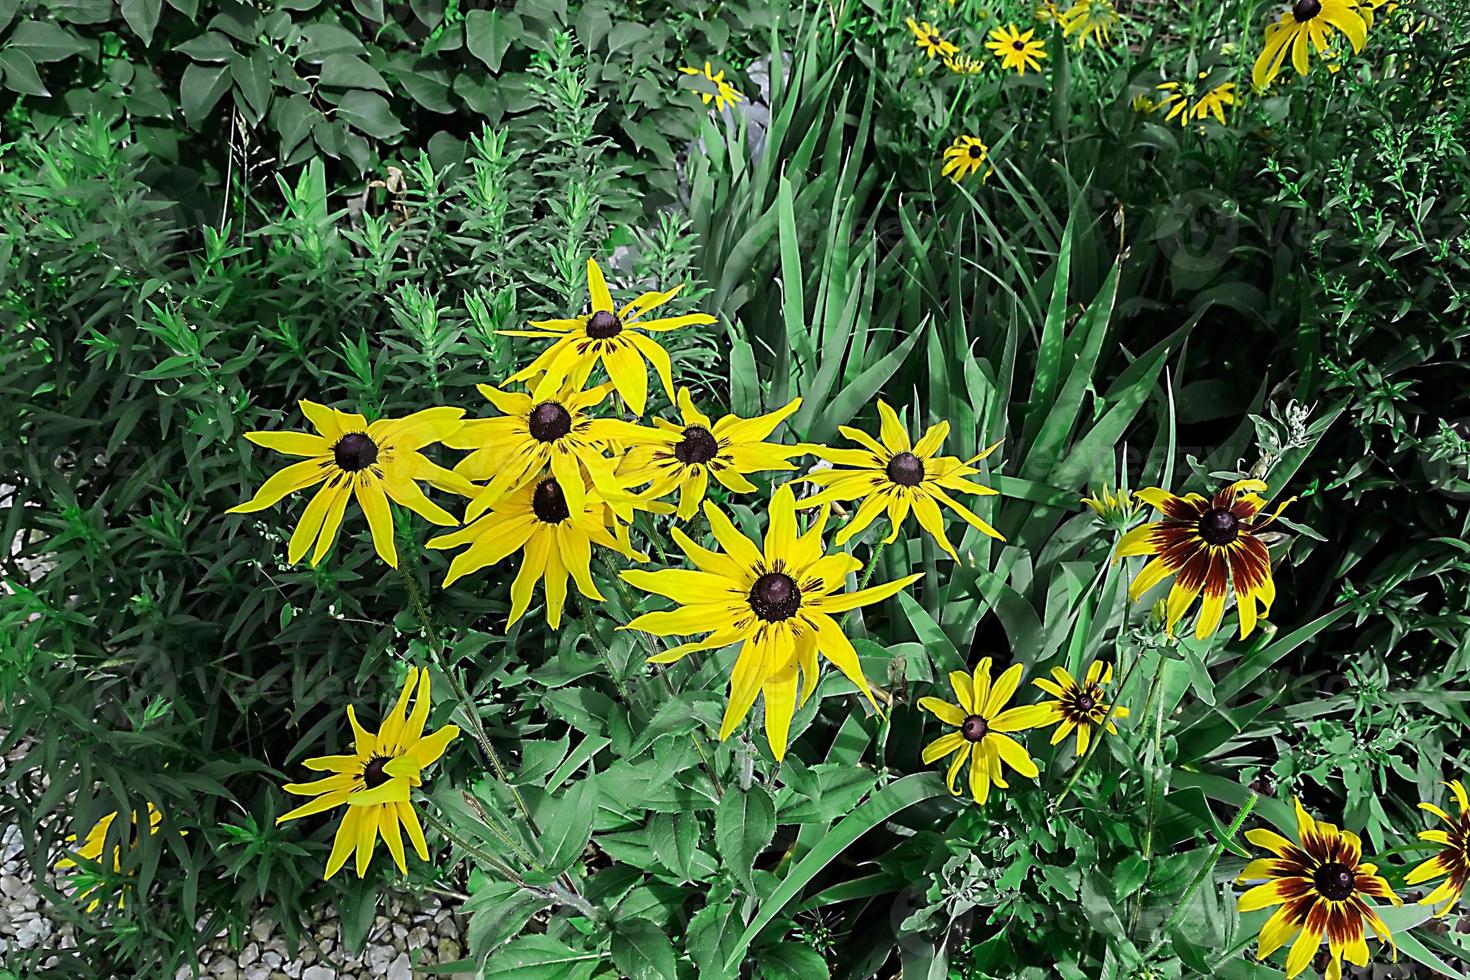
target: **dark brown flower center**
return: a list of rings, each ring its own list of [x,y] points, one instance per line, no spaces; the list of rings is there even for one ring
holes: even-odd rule
[[[364,767],[362,777],[368,789],[374,789],[389,781],[391,777],[385,772],[385,765],[391,761],[391,757],[375,755],[367,763]]]
[[[968,149],[968,155],[973,159],[979,159],[982,155],[984,151],[978,144],[971,144]]]
[[[1222,508],[1211,508],[1200,517],[1198,527],[1199,533],[1209,544],[1220,546],[1229,544],[1236,540],[1239,532],[1239,520],[1230,510]]]
[[[571,428],[571,415],[561,404],[548,400],[536,406],[531,412],[528,418],[528,427],[532,437],[541,442],[553,442],[567,435]]]
[[[980,742],[988,732],[988,725],[985,719],[978,715],[970,715],[964,719],[960,727],[961,733],[966,740],[973,742]]]
[[[677,460],[685,464],[703,464],[714,458],[718,452],[718,443],[710,431],[702,426],[694,425],[685,428],[682,439],[674,446],[674,454]]]
[[[346,472],[358,472],[376,463],[379,455],[378,447],[370,437],[363,433],[349,433],[341,438],[333,447],[333,452],[337,466]]]
[[[1083,712],[1089,712],[1096,706],[1096,702],[1094,698],[1088,694],[1082,694],[1076,700],[1076,705],[1077,709]]]
[[[619,318],[610,311],[597,311],[588,319],[585,330],[588,337],[596,339],[607,339],[617,336],[621,331],[623,326]]]
[[[570,515],[569,507],[562,489],[555,478],[547,478],[537,485],[532,496],[532,509],[538,520],[550,524],[557,524],[568,519]]]
[[[1292,9],[1292,13],[1295,20],[1300,23],[1308,21],[1316,17],[1322,10],[1321,0],[1297,0]]]
[[[1017,50],[1024,50],[1025,46],[1024,42],[1018,39],[1013,42],[1013,48]]]
[[[749,595],[749,604],[758,617],[769,622],[783,621],[794,616],[801,604],[801,594],[796,582],[789,576],[780,572],[771,572],[761,576],[754,584]]]
[[[886,466],[886,474],[891,481],[902,486],[915,486],[922,482],[924,477],[924,465],[912,452],[900,452],[892,457]]]
[[[1354,893],[1355,877],[1353,870],[1345,865],[1337,862],[1326,862],[1316,870],[1313,879],[1316,889],[1322,896],[1334,901],[1345,901]]]

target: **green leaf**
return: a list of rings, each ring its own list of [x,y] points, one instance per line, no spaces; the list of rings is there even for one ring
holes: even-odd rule
[[[549,874],[560,874],[577,862],[591,837],[593,821],[597,811],[598,789],[595,779],[587,778],[579,781],[560,797],[551,802],[551,818],[542,820],[540,840],[544,870]]]
[[[213,31],[208,31],[177,46],[174,50],[187,55],[196,61],[213,62],[227,62],[236,52],[225,34]]]
[[[939,776],[933,772],[905,776],[886,786],[822,836],[816,844],[787,874],[780,884],[761,904],[758,912],[741,936],[725,964],[726,970],[734,970],[755,938],[798,896],[808,883],[857,839],[903,810],[923,801],[948,795]]]
[[[500,73],[504,56],[510,45],[522,36],[523,28],[521,17],[513,12],[506,13],[499,10],[472,10],[465,15],[465,28],[466,44],[471,54],[483,62],[495,73]]]
[[[78,55],[95,52],[95,44],[78,38],[56,24],[44,21],[24,21],[17,25],[6,44],[6,50],[23,51],[34,63],[45,63],[63,60]]]
[[[386,140],[393,138],[404,132],[405,128],[393,114],[389,105],[382,96],[372,92],[355,90],[345,93],[337,107],[337,117],[356,130],[374,138]]]
[[[635,918],[614,923],[611,947],[613,962],[623,976],[632,980],[669,980],[676,977],[676,959],[673,946],[664,931],[649,919]]]
[[[691,917],[686,934],[685,948],[697,969],[700,980],[728,980],[735,975],[727,971],[724,965],[739,938],[743,924],[736,908],[728,902],[719,902],[706,905]]]
[[[124,19],[145,44],[150,44],[161,14],[163,0],[121,0],[120,9]]]
[[[602,963],[604,955],[594,952],[581,952],[545,935],[530,935],[514,940],[494,955],[481,975],[482,980],[580,980],[590,976]]]
[[[210,66],[191,64],[184,69],[180,87],[180,103],[189,125],[196,127],[208,117],[220,99],[230,87],[230,79],[226,65]]]
[[[8,48],[0,51],[0,72],[3,76],[5,88],[24,95],[47,96],[51,94],[46,88],[38,74],[35,63],[24,51]]]
[[[773,839],[776,823],[774,802],[765,788],[755,784],[750,790],[743,792],[733,788],[727,791],[716,811],[715,837],[717,852],[724,863],[751,892],[755,890],[752,873],[755,860]]]
[[[797,942],[785,942],[762,948],[755,954],[759,976],[765,980],[813,980],[830,977],[830,970],[824,958],[811,947]]]
[[[379,72],[360,57],[348,54],[334,54],[329,56],[322,62],[320,74],[320,83],[325,86],[349,89],[359,89],[374,90],[386,93],[391,91],[389,85]]]

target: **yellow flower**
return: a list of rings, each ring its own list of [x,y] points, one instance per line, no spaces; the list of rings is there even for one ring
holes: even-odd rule
[[[287,559],[295,564],[313,547],[311,565],[317,564],[332,547],[349,497],[354,496],[366,517],[376,552],[390,567],[398,566],[389,498],[440,526],[455,526],[458,520],[428,499],[416,481],[470,498],[477,490],[466,478],[429,461],[420,450],[453,434],[460,426],[464,409],[447,407],[430,408],[401,419],[381,419],[369,424],[361,415],[342,412],[302,399],[300,407],[319,434],[292,432],[247,432],[246,438],[260,446],[305,459],[282,469],[267,480],[251,500],[229,509],[227,513],[249,513],[268,508],[289,494],[324,482],[307,506],[290,539]]]
[[[906,18],[906,23],[914,36],[916,45],[925,52],[931,61],[936,55],[946,59],[958,52],[958,47],[945,39],[937,27],[926,21],[917,23],[913,18]]]
[[[952,144],[944,150],[941,176],[947,176],[957,183],[970,174],[981,173],[981,180],[983,184],[994,171],[989,162],[987,145],[977,137],[965,135],[956,138]]]
[[[957,779],[965,763],[969,762],[968,782],[972,798],[980,805],[987,801],[992,784],[1001,789],[1009,788],[1003,773],[1003,765],[1032,780],[1038,776],[1038,768],[1026,750],[1011,734],[1034,727],[1043,716],[1043,709],[1036,705],[1006,708],[1019,686],[1023,671],[1022,664],[1014,664],[991,684],[991,657],[979,661],[972,676],[962,671],[951,671],[949,679],[958,703],[950,703],[935,697],[922,697],[918,705],[957,730],[939,737],[924,748],[921,758],[926,765],[953,753],[946,778],[950,793],[960,795]]]
[[[1069,38],[1078,33],[1077,46],[1082,49],[1090,36],[1100,46],[1111,41],[1111,30],[1121,21],[1110,0],[1079,0],[1058,17],[1064,29],[1064,36]]]
[[[355,737],[353,753],[307,759],[306,768],[332,774],[309,783],[284,785],[285,792],[315,798],[277,819],[277,824],[344,806],[348,809],[337,829],[324,877],[329,880],[355,851],[357,876],[364,877],[380,836],[401,872],[407,871],[400,827],[405,830],[421,861],[430,858],[422,829],[409,797],[412,789],[422,785],[422,770],[436,762],[460,730],[451,723],[426,736],[423,732],[431,704],[429,671],[411,669],[398,699],[376,735],[361,727],[350,704],[346,712]],[[417,686],[417,695],[411,714],[407,705]]]
[[[1428,802],[1420,802],[1419,807],[1437,817],[1447,825],[1447,830],[1433,829],[1420,832],[1417,837],[1441,847],[1440,853],[1413,868],[1404,879],[1407,885],[1416,885],[1442,877],[1446,879],[1432,891],[1419,900],[1419,904],[1432,905],[1444,903],[1435,913],[1435,917],[1443,917],[1459,901],[1470,881],[1470,799],[1463,784],[1457,779],[1446,784],[1455,796],[1458,806],[1458,816],[1452,817],[1436,805]]]
[[[1003,70],[1015,69],[1019,75],[1024,75],[1028,67],[1035,71],[1041,71],[1041,61],[1046,58],[1044,41],[1033,39],[1035,28],[1022,32],[1013,24],[992,30],[986,45],[1001,61]]]
[[[1126,489],[1120,489],[1115,493],[1108,484],[1104,484],[1096,492],[1096,496],[1082,498],[1081,502],[1090,508],[1098,519],[1105,525],[1120,530],[1125,530],[1137,511],[1138,506],[1134,494]]]
[[[76,857],[91,864],[103,865],[101,859],[108,830],[118,816],[118,811],[114,811],[100,818],[87,834],[80,847],[73,850]],[[90,897],[98,894],[105,882],[96,874],[88,870],[80,870],[67,878],[79,889],[75,897],[79,901],[85,901]],[[150,835],[157,835],[164,815],[149,801],[147,808]],[[121,844],[113,846],[111,868],[113,874],[121,871]],[[81,867],[77,860],[68,857],[58,861],[55,866],[57,871]],[[87,913],[95,912],[101,905],[102,897],[94,897],[86,909]],[[125,908],[125,897],[119,894],[116,908]],[[75,843],[78,837],[74,833],[66,838],[67,843]],[[137,821],[135,812],[132,816],[132,824],[135,831]],[[136,847],[136,840],[130,845]]]
[[[590,413],[614,387],[610,382],[584,391],[568,379],[558,388],[546,383],[544,377],[529,394],[512,393],[484,384],[477,386],[481,394],[505,415],[497,418],[466,420],[460,430],[444,439],[445,446],[472,452],[455,467],[455,472],[469,479],[491,481],[474,495],[467,509],[466,521],[472,521],[509,492],[518,490],[550,470],[565,491],[571,511],[580,512],[589,485],[595,485],[605,498],[621,489],[612,477],[613,464],[603,454],[616,425],[615,420],[594,418]]]
[[[983,63],[977,59],[965,54],[957,54],[944,59],[945,67],[953,73],[971,75],[980,73],[983,69]]]
[[[1139,491],[1137,497],[1166,514],[1162,521],[1144,524],[1125,535],[1118,544],[1114,562],[1126,556],[1155,555],[1131,583],[1130,598],[1135,601],[1172,574],[1176,577],[1167,600],[1166,627],[1169,634],[1202,590],[1205,597],[1194,635],[1201,639],[1213,633],[1221,622],[1228,585],[1234,582],[1242,640],[1252,632],[1257,622],[1257,600],[1261,603],[1260,617],[1267,616],[1276,594],[1267,546],[1259,535],[1295,497],[1279,504],[1272,515],[1260,517],[1267,503],[1256,491],[1266,492],[1268,486],[1260,480],[1240,480],[1218,490],[1212,499],[1192,493],[1180,498],[1158,487]]]
[[[864,447],[860,449],[811,448],[813,454],[834,464],[834,468],[815,471],[802,479],[827,488],[800,503],[802,509],[862,497],[862,503],[846,526],[837,534],[836,543],[841,546],[868,526],[885,508],[892,528],[885,544],[895,541],[902,523],[912,509],[920,524],[954,560],[959,556],[945,534],[941,503],[983,533],[1003,542],[1004,536],[951,496],[948,491],[991,496],[998,491],[967,479],[980,471],[971,464],[986,458],[999,446],[998,442],[967,461],[936,455],[950,429],[947,421],[931,426],[917,444],[913,445],[892,408],[879,399],[881,442],[858,429],[839,425],[839,433]]]
[[[645,360],[652,363],[670,399],[674,397],[668,353],[647,333],[715,323],[715,318],[703,312],[649,320],[639,318],[673,299],[683,289],[682,285],[663,292],[645,292],[616,311],[605,278],[595,260],[587,260],[587,277],[591,307],[589,314],[572,318],[530,322],[535,331],[504,330],[501,335],[556,339],[554,343],[541,353],[529,366],[508,378],[506,383],[522,382],[543,374],[545,385],[556,389],[569,377],[579,386],[584,384],[594,366],[600,359],[620,397],[634,414],[641,417],[646,405],[648,382]]]
[[[1148,92],[1143,92],[1135,95],[1131,101],[1131,108],[1136,112],[1142,114],[1150,114],[1156,111],[1159,107],[1159,103],[1155,102]]]
[[[1356,0],[1297,0],[1290,8],[1282,13],[1280,19],[1266,28],[1264,48],[1253,66],[1252,81],[1257,88],[1263,88],[1277,77],[1289,55],[1298,74],[1305,75],[1309,68],[1309,48],[1315,47],[1319,53],[1325,50],[1334,30],[1346,37],[1356,52],[1360,52],[1366,42],[1368,25]]]
[[[1062,16],[1062,11],[1056,0],[1043,0],[1034,8],[1034,15],[1037,20],[1044,23],[1059,22]]]
[[[801,406],[799,397],[776,411],[750,419],[727,414],[715,423],[696,409],[686,388],[679,388],[676,400],[682,419],[678,424],[655,418],[653,428],[613,421],[617,441],[627,448],[617,474],[630,486],[651,483],[642,496],[659,499],[678,489],[680,494],[676,515],[681,521],[693,516],[706,494],[710,475],[731,491],[748,493],[758,490],[744,475],[761,471],[796,469],[789,459],[806,451],[802,446],[763,442],[778,426]]]
[[[572,509],[570,496],[555,476],[546,476],[505,496],[490,506],[490,511],[462,529],[429,540],[427,548],[445,549],[468,545],[466,550],[455,556],[443,584],[446,588],[466,574],[499,562],[518,550],[524,551],[518,573],[511,587],[511,604],[507,629],[525,613],[536,583],[545,578],[547,622],[553,630],[559,628],[570,576],[584,597],[600,602],[604,599],[590,575],[591,545],[595,543],[638,561],[647,561],[647,556],[634,552],[608,503],[595,488],[586,489],[579,508]]]
[[[710,62],[706,61],[702,72],[698,69],[690,67],[679,67],[679,73],[696,77],[709,84],[713,90],[697,89],[704,105],[708,106],[713,101],[717,112],[721,112],[728,106],[744,100],[744,96],[729,82],[724,79],[725,73],[723,69],[718,73],[713,73]]]
[[[1052,746],[1061,743],[1075,730],[1077,736],[1076,755],[1084,755],[1096,729],[1102,725],[1109,734],[1119,734],[1108,714],[1111,705],[1106,701],[1103,686],[1112,682],[1113,666],[1096,660],[1089,668],[1084,681],[1080,683],[1060,665],[1051,670],[1054,680],[1036,679],[1032,683],[1056,700],[1041,703],[1045,713],[1035,727],[1057,724],[1051,740]],[[1129,710],[1121,705],[1112,709],[1112,718],[1128,717]]]
[[[1266,881],[1240,895],[1237,911],[1244,913],[1281,905],[1261,927],[1257,956],[1262,961],[1295,936],[1286,961],[1287,978],[1303,973],[1315,955],[1324,936],[1329,940],[1331,959],[1326,975],[1327,980],[1342,980],[1342,958],[1361,966],[1369,964],[1364,925],[1370,925],[1380,940],[1393,945],[1389,929],[1364,898],[1376,898],[1402,904],[1373,864],[1362,862],[1362,842],[1355,834],[1309,817],[1299,800],[1294,800],[1300,846],[1270,830],[1256,827],[1246,832],[1247,840],[1274,853],[1275,857],[1252,860],[1236,882]]]
[[[916,573],[885,584],[848,593],[839,592],[846,576],[863,567],[847,553],[825,554],[822,538],[828,515],[826,507],[804,533],[798,532],[794,496],[788,483],[773,494],[763,545],[746,538],[717,506],[706,500],[704,510],[721,551],[704,549],[676,527],[671,534],[697,570],[623,571],[622,577],[638,589],[673,599],[680,608],[642,614],[622,629],[641,630],[660,636],[709,633],[704,639],[683,644],[648,658],[653,663],[672,663],[693,652],[741,643],[719,736],[724,741],[745,719],[758,697],[764,695],[765,731],[771,751],[779,761],[785,754],[791,720],[797,707],[798,675],[803,705],[815,691],[819,672],[818,653],[834,664],[877,707],[855,651],[834,615],[888,598],[922,576]]]
[[[1225,82],[1212,87],[1207,84],[1210,75],[1210,71],[1201,71],[1195,81],[1183,83],[1171,81],[1160,84],[1156,88],[1162,93],[1157,104],[1160,108],[1169,107],[1164,121],[1169,122],[1177,119],[1181,127],[1185,127],[1191,120],[1202,122],[1212,115],[1222,126],[1226,122],[1223,107],[1236,104],[1235,83]]]

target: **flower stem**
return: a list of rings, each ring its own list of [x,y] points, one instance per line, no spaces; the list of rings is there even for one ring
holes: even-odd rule
[[[442,642],[434,625],[422,592],[414,574],[400,563],[398,569],[422,626],[429,640],[429,647],[433,660],[448,680],[465,717],[482,752],[489,761],[499,781],[509,789],[520,811],[534,833],[539,831],[521,794],[508,777],[508,773],[483,726],[477,707],[454,667],[446,661]]]
[[[1247,799],[1238,812],[1223,838],[1219,840],[1207,860],[1196,873],[1159,934],[1144,956],[1145,961],[1151,959],[1167,940],[1170,931],[1185,912],[1187,906],[1200,885],[1213,868],[1229,841],[1232,841],[1260,797],[1252,790]]]

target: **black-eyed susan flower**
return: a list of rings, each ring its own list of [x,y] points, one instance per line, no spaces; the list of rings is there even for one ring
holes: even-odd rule
[[[677,423],[655,418],[653,429],[614,421],[616,439],[626,449],[618,468],[618,477],[631,486],[650,484],[641,495],[656,500],[678,489],[677,517],[683,521],[693,516],[704,499],[711,476],[730,491],[747,493],[757,490],[744,476],[754,472],[795,469],[790,457],[806,452],[803,446],[764,442],[784,420],[800,407],[800,397],[775,411],[746,420],[730,413],[713,422],[695,407],[687,388],[679,388],[676,401],[682,419]]]
[[[949,494],[952,492],[992,496],[998,491],[968,479],[980,471],[972,465],[984,459],[998,447],[999,442],[968,460],[937,455],[951,427],[944,421],[929,427],[917,444],[913,444],[893,409],[879,399],[880,441],[850,426],[839,426],[839,432],[864,448],[858,449],[834,449],[812,446],[811,453],[834,464],[833,468],[815,471],[802,479],[826,488],[801,502],[802,509],[862,497],[862,503],[835,539],[840,546],[870,525],[885,509],[892,528],[884,544],[894,541],[911,509],[921,525],[952,558],[959,559],[945,532],[941,503],[987,536],[1003,541],[1005,537]]]
[[[930,764],[953,753],[946,778],[950,793],[959,795],[958,777],[968,761],[968,786],[975,803],[985,804],[992,784],[1001,789],[1009,788],[1003,769],[1008,768],[1027,778],[1036,779],[1039,770],[1024,747],[1010,735],[1034,727],[1046,714],[1038,705],[1006,708],[1022,681],[1023,666],[1015,663],[991,683],[991,657],[980,659],[971,676],[962,671],[951,672],[949,678],[957,703],[951,703],[935,697],[922,697],[918,704],[954,730],[927,744],[922,753],[923,763]]]
[[[1090,37],[1097,46],[1110,43],[1112,31],[1121,20],[1110,0],[1078,0],[1073,5],[1059,15],[1059,20],[1063,27],[1065,37],[1070,39],[1075,35],[1078,48],[1084,47]]]
[[[1262,517],[1266,502],[1257,491],[1265,492],[1268,486],[1260,480],[1240,480],[1223,487],[1211,498],[1192,493],[1180,498],[1158,487],[1139,491],[1137,497],[1164,513],[1165,519],[1136,527],[1120,540],[1114,560],[1137,555],[1156,556],[1133,578],[1129,597],[1135,601],[1172,574],[1176,578],[1167,599],[1166,628],[1169,633],[1203,590],[1204,598],[1194,635],[1201,639],[1213,633],[1222,619],[1228,586],[1234,584],[1242,639],[1255,628],[1258,616],[1267,617],[1276,595],[1267,546],[1259,535],[1295,497],[1280,503],[1272,514]]]
[[[465,477],[432,463],[420,450],[453,434],[460,426],[464,409],[448,407],[430,408],[400,419],[381,419],[368,424],[363,417],[304,400],[299,405],[318,433],[247,431],[246,438],[260,446],[305,459],[284,468],[268,479],[250,501],[230,508],[228,514],[261,511],[294,492],[324,483],[309,502],[288,543],[288,560],[295,564],[312,549],[311,564],[316,565],[332,547],[350,497],[355,497],[367,520],[376,552],[390,566],[397,567],[390,499],[441,526],[455,526],[459,521],[426,497],[418,482],[470,498],[477,490]]]
[[[916,45],[932,60],[936,56],[947,58],[958,52],[958,47],[946,39],[937,27],[927,21],[917,22],[911,17],[906,19],[907,25],[914,36]]]
[[[611,295],[601,269],[593,259],[587,261],[587,277],[591,308],[588,314],[572,318],[530,322],[531,331],[506,330],[499,333],[510,336],[556,339],[530,365],[508,378],[506,383],[527,381],[542,376],[543,383],[557,389],[569,377],[578,386],[585,383],[596,363],[600,360],[620,397],[634,414],[641,417],[646,406],[648,383],[646,363],[652,363],[670,400],[674,397],[669,355],[649,334],[716,322],[714,317],[703,312],[646,320],[641,317],[671,301],[683,288],[682,284],[664,292],[648,291],[615,311]]]
[[[1107,527],[1121,532],[1127,530],[1137,513],[1138,507],[1137,499],[1131,491],[1121,488],[1115,492],[1109,485],[1104,484],[1096,491],[1094,496],[1082,498],[1081,502],[1091,510],[1099,522]]]
[[[1418,833],[1420,839],[1438,845],[1441,849],[1435,856],[1423,862],[1410,871],[1405,879],[1406,884],[1414,885],[1445,878],[1436,888],[1419,900],[1419,904],[1432,905],[1444,904],[1434,912],[1436,917],[1444,916],[1460,899],[1470,881],[1470,799],[1463,784],[1457,779],[1446,784],[1455,797],[1458,805],[1458,815],[1453,817],[1434,803],[1422,802],[1418,806],[1443,821],[1447,829],[1431,829]]]
[[[1261,928],[1257,957],[1263,961],[1295,936],[1286,961],[1287,978],[1298,976],[1309,965],[1324,937],[1328,940],[1331,957],[1326,980],[1341,980],[1343,959],[1363,967],[1369,962],[1364,925],[1371,927],[1381,942],[1392,944],[1391,931],[1365,899],[1374,898],[1402,904],[1373,864],[1362,862],[1362,843],[1357,835],[1309,817],[1299,800],[1294,800],[1300,846],[1269,829],[1255,828],[1246,832],[1248,841],[1273,853],[1274,857],[1250,861],[1237,882],[1265,881],[1241,894],[1237,908],[1243,913],[1280,905]]]
[[[56,863],[56,871],[79,869],[67,877],[77,889],[76,898],[79,902],[91,899],[86,909],[89,914],[95,912],[102,903],[103,897],[100,893],[107,885],[97,874],[83,867],[78,861],[105,867],[101,860],[108,832],[118,815],[118,811],[114,811],[98,819],[77,848],[72,849],[76,859],[67,856]],[[151,803],[146,803],[150,836],[158,834],[163,817],[163,813]],[[122,845],[116,844],[112,851],[111,871],[115,874],[122,871]],[[120,893],[116,905],[120,909],[125,907],[125,897]],[[66,838],[67,843],[76,843],[78,839],[74,833]],[[132,832],[136,831],[137,820],[135,812],[132,817]]]
[[[1237,101],[1235,82],[1225,82],[1214,85],[1209,85],[1210,71],[1200,71],[1195,80],[1186,82],[1168,81],[1157,85],[1158,96],[1157,107],[1168,109],[1165,118],[1166,122],[1177,121],[1181,127],[1187,126],[1190,121],[1202,122],[1212,115],[1221,125],[1225,125],[1224,107],[1235,105]]]
[[[1016,70],[1019,75],[1024,75],[1028,68],[1039,73],[1042,69],[1041,61],[1047,58],[1044,41],[1034,38],[1035,28],[1020,32],[1016,25],[1012,24],[991,31],[986,45],[1001,62],[1003,70]]]
[[[623,571],[622,577],[638,589],[672,599],[680,608],[642,614],[622,629],[644,630],[659,636],[709,634],[703,639],[683,644],[648,658],[653,663],[672,663],[693,652],[741,644],[718,737],[727,739],[748,715],[758,697],[764,697],[765,733],[775,758],[783,759],[800,686],[800,703],[804,705],[815,691],[819,673],[819,654],[833,664],[877,707],[853,646],[833,616],[889,597],[922,576],[917,574],[854,592],[841,592],[845,577],[863,566],[847,553],[825,554],[822,540],[828,514],[825,507],[804,533],[798,530],[794,496],[789,484],[779,488],[772,497],[765,540],[760,545],[743,535],[720,509],[707,500],[703,508],[720,551],[706,550],[675,527],[672,536],[697,570]]]
[[[1043,23],[1059,23],[1063,12],[1059,4],[1054,0],[1044,0],[1036,4],[1033,12],[1036,20]]]
[[[993,172],[993,168],[990,164],[988,154],[988,146],[977,137],[965,135],[956,138],[952,144],[944,150],[941,174],[957,182],[972,174],[979,173],[982,184]]]
[[[1355,0],[1298,0],[1282,13],[1280,19],[1266,27],[1264,46],[1253,67],[1252,80],[1257,89],[1263,88],[1276,78],[1289,55],[1298,75],[1306,75],[1309,69],[1309,50],[1314,47],[1320,54],[1328,47],[1334,31],[1343,34],[1356,52],[1360,52],[1366,42],[1368,25],[1361,13],[1361,5]]]
[[[332,774],[309,783],[284,785],[285,792],[315,798],[277,819],[278,824],[343,806],[347,808],[335,835],[324,876],[329,880],[355,852],[357,876],[365,876],[378,841],[381,837],[400,872],[407,872],[402,834],[405,830],[420,860],[429,860],[426,840],[410,798],[411,790],[422,785],[422,771],[437,761],[460,730],[450,723],[425,736],[424,731],[431,705],[430,680],[427,668],[410,671],[397,701],[376,734],[368,731],[358,722],[353,706],[347,705],[347,715],[355,738],[352,753],[314,758],[304,761],[308,769]],[[408,706],[411,698],[415,699],[411,713]]]
[[[504,415],[496,418],[466,420],[461,428],[443,441],[448,447],[473,451],[455,466],[455,472],[471,480],[490,481],[472,497],[465,518],[470,522],[507,494],[541,477],[548,469],[567,495],[570,511],[580,512],[588,486],[596,485],[605,498],[620,489],[612,479],[612,462],[603,455],[616,422],[594,417],[591,412],[613,388],[611,382],[584,390],[567,378],[558,388],[541,381],[529,394],[511,393],[482,383],[477,389]]]
[[[1113,665],[1095,661],[1089,668],[1081,684],[1062,666],[1052,668],[1052,681],[1042,678],[1034,679],[1032,683],[1055,700],[1041,702],[1036,727],[1057,726],[1051,738],[1051,745],[1059,744],[1076,731],[1076,755],[1084,755],[1098,727],[1103,727],[1107,733],[1117,735],[1117,729],[1110,718],[1125,718],[1130,710],[1121,706],[1113,707],[1106,699],[1105,685],[1112,683]]]
[[[984,67],[983,63],[979,60],[966,54],[957,54],[944,58],[944,66],[953,73],[958,74],[972,75],[980,73]]]
[[[705,61],[703,71],[693,67],[681,66],[678,71],[685,75],[694,77],[700,80],[701,86],[697,91],[704,105],[709,106],[712,101],[717,112],[723,112],[726,107],[744,100],[744,96],[725,78],[725,70],[714,73],[710,62]]]
[[[556,476],[546,475],[499,499],[486,513],[462,529],[430,540],[426,545],[433,550],[469,546],[455,556],[442,586],[448,587],[463,576],[499,562],[515,552],[523,551],[519,571],[511,587],[511,605],[507,628],[525,614],[537,581],[545,580],[547,621],[552,629],[559,629],[570,577],[584,597],[600,602],[604,599],[591,577],[591,544],[611,549],[640,562],[648,557],[633,551],[615,513],[595,487],[585,490],[581,507],[575,511]]]

